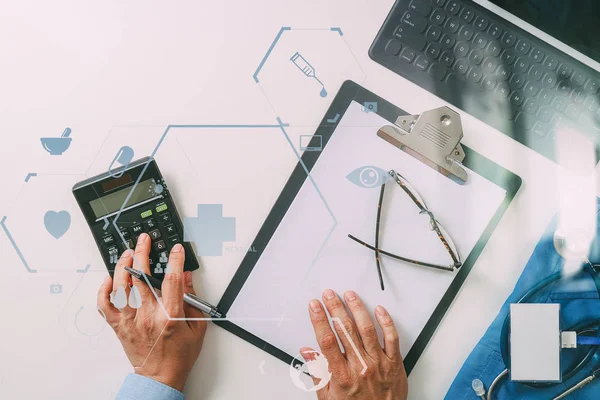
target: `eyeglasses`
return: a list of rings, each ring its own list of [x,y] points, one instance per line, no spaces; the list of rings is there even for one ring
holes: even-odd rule
[[[404,177],[391,169],[388,173],[419,209],[419,214],[427,214],[430,218],[430,223],[431,229],[435,232],[449,254],[452,260],[452,265],[442,265],[429,263],[415,260],[400,256],[383,250],[379,248],[380,227],[381,213],[386,184],[385,182],[381,187],[378,205],[376,221],[375,244],[372,246],[350,234],[347,236],[351,239],[374,251],[378,275],[382,291],[384,286],[381,268],[380,255],[384,255],[392,258],[412,264],[435,269],[447,271],[454,271],[462,266],[462,261],[455,245],[447,232],[435,217],[432,211],[427,208],[425,202],[416,190]]]

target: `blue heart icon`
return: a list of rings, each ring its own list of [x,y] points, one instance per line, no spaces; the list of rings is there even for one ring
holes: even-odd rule
[[[44,223],[47,230],[52,236],[58,239],[66,233],[70,226],[71,220],[70,214],[65,210],[59,212],[53,211],[49,211],[45,213],[44,219]]]

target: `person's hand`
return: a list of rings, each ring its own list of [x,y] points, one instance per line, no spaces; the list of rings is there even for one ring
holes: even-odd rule
[[[344,298],[355,322],[349,316],[341,299],[331,290],[326,290],[323,294],[323,302],[332,318],[340,318],[333,325],[344,348],[344,354],[340,349],[337,338],[331,328],[329,320],[321,302],[315,299],[309,303],[309,314],[321,352],[328,361],[331,378],[328,385],[317,391],[318,400],[344,400],[348,399],[365,400],[406,400],[408,391],[407,377],[400,351],[398,334],[389,313],[381,306],[377,306],[375,313],[377,321],[383,332],[385,346],[382,348],[378,339],[377,331],[369,313],[360,299],[353,291],[346,292]],[[305,347],[299,351],[307,361],[316,359],[313,350]],[[367,370],[361,374],[363,367],[357,352],[366,364]],[[320,379],[314,379],[315,384],[319,383]],[[338,322],[343,323],[343,329]]]
[[[163,309],[149,287],[129,274],[124,268],[131,267],[150,274],[149,256],[152,239],[146,234],[141,234],[134,252],[130,250],[123,253],[115,268],[114,280],[107,276],[98,293],[98,306],[101,311],[121,342],[126,353],[137,374],[153,379],[176,389],[182,391],[190,371],[199,355],[207,327],[206,320],[198,321],[172,320],[180,318],[204,318],[203,312],[183,303],[183,293],[194,293],[191,272],[183,272],[185,256],[183,246],[177,244],[172,248],[169,258],[169,271],[165,276],[162,286],[162,299]],[[132,281],[142,297],[141,307],[136,310],[128,305],[119,310],[110,301],[111,292],[115,294],[120,287],[125,287],[128,299]]]

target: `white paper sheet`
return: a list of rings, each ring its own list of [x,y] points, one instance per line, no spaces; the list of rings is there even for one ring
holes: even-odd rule
[[[365,166],[375,166],[387,171],[393,168],[411,182],[452,238],[464,261],[475,245],[505,197],[505,190],[469,170],[468,184],[460,186],[375,135],[379,127],[389,123],[377,114],[362,112],[359,103],[352,102],[312,170],[310,179],[306,180],[226,316],[237,325],[293,356],[305,345],[318,349],[308,314],[308,302],[313,298],[320,299],[323,289],[330,288],[341,294],[348,289],[355,290],[371,311],[379,304],[385,306],[393,317],[399,330],[403,356],[408,352],[456,274],[412,265],[382,256],[382,266],[386,291],[381,291],[377,276],[374,252],[349,239],[350,233],[374,245],[375,225],[379,188],[362,188],[349,181],[346,176],[355,169]],[[436,235],[430,230],[428,216],[418,215],[418,209],[398,186],[390,183],[386,188],[382,217],[380,244],[382,249],[407,257],[435,263],[450,264],[451,259]],[[280,317],[280,321],[266,321],[261,319]]]

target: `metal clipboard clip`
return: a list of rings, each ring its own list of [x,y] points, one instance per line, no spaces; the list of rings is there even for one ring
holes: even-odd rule
[[[394,125],[387,125],[380,128],[377,133],[378,136],[424,163],[462,186],[467,180],[467,172],[462,166],[465,154],[460,142],[463,136],[460,114],[445,106],[435,109],[426,111],[419,115],[399,116]]]

